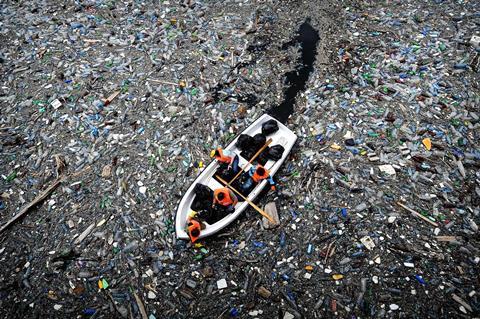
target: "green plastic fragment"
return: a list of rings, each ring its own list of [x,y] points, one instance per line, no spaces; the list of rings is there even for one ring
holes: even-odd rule
[[[13,172],[9,174],[6,178],[6,181],[9,182],[13,181],[17,176],[17,172],[15,171],[13,171]]]
[[[107,283],[106,279],[102,279],[102,285],[103,289],[107,289],[109,286],[108,281]]]

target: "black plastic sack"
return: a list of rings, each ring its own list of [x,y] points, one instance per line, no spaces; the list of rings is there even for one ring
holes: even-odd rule
[[[202,199],[197,198],[199,197],[195,197],[194,201],[192,203],[190,208],[195,211],[198,212],[210,209],[212,204],[212,200]]]
[[[263,147],[266,142],[266,137],[264,134],[260,133],[259,133],[254,136],[253,137],[253,143],[255,151],[257,151],[262,147]]]
[[[209,187],[204,185],[200,183],[197,183],[194,187],[194,192],[199,200],[205,200],[203,199],[212,200],[213,198],[213,192]]]
[[[253,146],[254,142],[254,139],[250,136],[245,134],[241,134],[237,140],[235,146],[236,144],[236,147],[243,151]]]
[[[268,151],[268,158],[275,161],[280,160],[283,154],[284,150],[285,150],[283,146],[279,145],[275,145],[271,147],[270,148]]]
[[[278,131],[279,128],[276,120],[272,119],[262,124],[262,133],[266,136],[267,136],[274,133]]]
[[[215,208],[211,208],[211,205],[209,208],[202,211],[197,215],[199,219],[204,221],[211,225],[219,221],[229,214],[229,212],[225,209],[224,208],[217,205]]]
[[[257,163],[263,166],[264,166],[269,159],[268,151],[266,150],[260,154],[256,159]]]

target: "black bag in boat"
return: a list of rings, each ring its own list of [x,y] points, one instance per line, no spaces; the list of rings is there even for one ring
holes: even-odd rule
[[[203,210],[196,216],[201,220],[206,221],[207,223],[211,225],[219,221],[229,214],[229,212],[225,209],[224,208],[217,205],[213,208],[212,209],[210,205],[209,209]]]
[[[262,146],[263,147],[266,142],[266,137],[264,134],[260,133],[259,133],[254,136],[253,137],[253,144],[255,152],[259,150]]]
[[[283,146],[279,145],[275,145],[269,148],[267,155],[268,153],[268,159],[274,160],[275,161],[280,160],[283,154],[284,150],[285,150]]]
[[[262,165],[262,166],[266,164],[266,162],[270,159],[268,155],[270,147],[268,145],[257,158],[256,161],[258,164]]]
[[[196,199],[205,200],[213,200],[213,191],[207,186],[200,183],[198,183],[194,186],[194,190],[193,190],[196,195]]]
[[[272,119],[262,124],[262,133],[266,136],[267,136],[274,133],[278,131],[279,128],[276,120]]]
[[[238,138],[235,144],[237,148],[238,148],[243,151],[246,150],[254,144],[254,141],[252,137],[246,134],[241,134]]]

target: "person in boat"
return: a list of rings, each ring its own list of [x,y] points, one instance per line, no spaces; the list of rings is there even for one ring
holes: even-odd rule
[[[265,179],[267,179],[271,187],[271,190],[274,191],[276,190],[275,183],[273,179],[270,175],[268,171],[261,165],[259,164],[255,167],[251,167],[248,173],[248,177],[246,181],[241,187],[241,189],[243,193],[247,193],[256,185],[260,182]]]
[[[221,147],[211,151],[210,156],[215,158],[218,162],[223,163],[228,165],[228,170],[233,169],[233,173],[235,174],[239,171],[239,167],[238,165],[239,161],[239,157],[238,155],[228,151],[224,150],[223,151]]]
[[[201,224],[196,218],[196,217],[198,213],[192,209],[188,215],[187,222],[187,232],[193,244],[194,243],[198,240],[201,230],[202,227]]]
[[[236,196],[231,190],[226,187],[215,189],[213,199],[212,208],[217,204],[225,208],[228,212],[233,212],[235,208],[233,207],[238,203],[238,199]]]

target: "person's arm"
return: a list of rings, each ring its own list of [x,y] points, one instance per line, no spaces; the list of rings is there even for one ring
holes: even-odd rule
[[[275,182],[272,177],[273,176],[268,176],[268,178],[267,179],[271,187],[271,190],[274,191],[276,190],[275,183]]]
[[[233,202],[232,206],[233,205],[234,206],[238,203],[238,199],[236,195],[230,190],[229,189],[230,196]]]
[[[214,207],[217,202],[215,195],[213,196],[212,209]]]
[[[274,186],[275,185],[275,181],[273,180],[272,176],[268,176],[267,179],[271,186]]]

